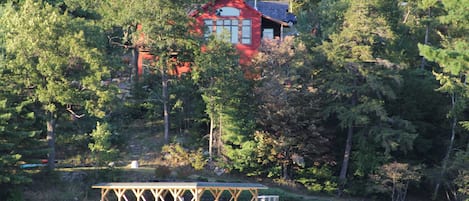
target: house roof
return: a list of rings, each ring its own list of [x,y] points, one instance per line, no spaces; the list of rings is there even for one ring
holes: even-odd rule
[[[264,16],[268,16],[268,18],[272,19],[272,18],[277,20],[278,21],[287,21],[287,15],[289,6],[289,2],[277,1],[263,1],[257,0],[257,10],[263,14]],[[252,7],[255,8],[255,0],[246,0],[245,2]]]
[[[262,15],[262,19],[263,18],[265,19],[273,22],[276,23],[285,27],[289,27],[290,25],[286,22],[276,19],[266,15]]]
[[[260,15],[262,15],[262,13],[255,9],[249,4],[245,2],[247,1],[241,0],[216,0],[204,4],[200,7],[201,9],[196,9],[190,12],[189,11],[189,16],[195,17],[193,16],[195,16],[201,12],[201,10],[203,10],[207,11],[208,8],[214,6],[221,3],[221,5],[232,6],[235,4],[239,4],[240,3],[246,5],[245,8],[250,10],[254,11]],[[238,6],[233,6],[236,7]]]

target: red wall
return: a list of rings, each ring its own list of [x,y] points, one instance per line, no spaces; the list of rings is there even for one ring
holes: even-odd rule
[[[196,31],[202,35],[202,28],[204,25],[204,19],[237,19],[241,20],[246,19],[250,19],[252,24],[251,31],[252,31],[251,40],[251,44],[244,44],[238,43],[236,47],[240,54],[240,63],[243,65],[249,64],[254,55],[256,54],[261,42],[261,13],[256,10],[248,5],[242,0],[217,0],[214,4],[210,3],[206,4],[203,8],[203,11],[192,15],[196,17],[197,24]],[[240,16],[217,16],[215,11],[222,7],[232,7],[236,8],[240,10]],[[241,36],[241,33],[238,35]]]
[[[251,44],[245,44],[237,43],[236,47],[240,55],[240,64],[244,66],[248,65],[256,53],[261,41],[261,20],[262,16],[261,13],[248,5],[242,0],[216,0],[215,3],[209,3],[203,6],[203,11],[191,14],[192,17],[195,17],[197,25],[194,28],[196,33],[203,34],[202,29],[204,26],[204,19],[236,19],[240,20],[247,19],[251,19]],[[222,7],[232,7],[240,10],[240,16],[217,16],[215,11]],[[138,61],[138,74],[140,77],[143,73],[143,60],[155,60],[155,57],[147,52],[139,52]],[[180,76],[183,73],[190,71],[190,63],[186,62],[182,62],[174,69],[170,73]],[[141,30],[141,24],[136,28]],[[238,35],[241,36],[241,29]],[[141,37],[144,37],[142,33]]]

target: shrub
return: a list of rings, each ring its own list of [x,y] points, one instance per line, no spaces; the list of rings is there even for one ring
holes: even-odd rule
[[[407,163],[403,163],[393,162],[394,163],[385,164],[380,167],[377,174],[371,175],[372,179],[378,183],[382,191],[390,193],[392,201],[405,201],[407,194],[407,190],[410,182],[415,181],[419,181],[421,177],[420,167],[411,166]]]
[[[168,163],[171,167],[178,167],[191,165],[194,169],[199,170],[203,169],[207,163],[207,159],[204,157],[202,149],[198,149],[197,151],[188,151],[179,144],[177,142],[176,144],[172,144],[166,145],[162,147],[162,151],[164,154],[164,158]]]
[[[337,190],[337,184],[336,179],[333,175],[333,173],[329,166],[325,165],[315,164],[314,166],[307,168],[298,170],[298,177],[297,181],[304,185],[308,190],[315,192],[323,192],[331,194]]]
[[[98,166],[102,166],[116,159],[118,155],[117,150],[113,147],[111,142],[112,136],[112,132],[111,132],[108,124],[107,123],[101,124],[97,121],[96,129],[92,131],[91,136],[94,141],[94,143],[90,143],[89,146],[90,149]]]
[[[203,154],[203,150],[200,148],[196,151],[194,151],[190,153],[191,161],[191,166],[196,170],[202,170],[206,165],[208,161],[204,156]]]

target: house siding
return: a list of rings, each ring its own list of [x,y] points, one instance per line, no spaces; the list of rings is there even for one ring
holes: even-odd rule
[[[202,11],[194,15],[197,23],[195,29],[197,33],[203,34],[204,20],[210,19],[214,20],[239,20],[239,24],[238,35],[241,42],[242,33],[241,24],[242,20],[251,20],[251,44],[243,44],[238,42],[235,46],[238,51],[240,55],[240,64],[245,65],[249,64],[251,60],[257,52],[258,47],[260,46],[261,40],[261,13],[256,10],[247,4],[242,0],[219,0],[214,3],[209,3],[204,6]],[[240,10],[239,16],[221,16],[217,15],[217,10],[224,7],[232,7]]]

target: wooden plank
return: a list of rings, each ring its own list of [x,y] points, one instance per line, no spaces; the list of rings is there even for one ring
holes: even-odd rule
[[[118,189],[113,189],[114,192],[118,199],[118,201],[122,201],[122,199],[123,197],[125,201],[129,201],[128,200],[125,195],[125,193],[126,189],[124,188],[116,188]]]
[[[182,197],[184,193],[184,189],[169,189],[169,190],[173,197],[175,201],[183,201],[183,197]]]
[[[256,188],[257,189],[267,189],[267,187],[263,185],[255,183],[234,183],[212,182],[111,182],[109,183],[100,183],[92,186],[92,188],[129,188],[127,189],[136,188],[143,188],[147,189],[158,188],[179,188],[186,189],[203,188],[207,189],[210,188],[214,189],[218,188],[222,188],[227,189],[225,188],[236,189],[242,189],[247,190]]]
[[[222,189],[208,189],[213,196],[214,197],[214,201],[219,201],[220,198],[222,193],[223,193],[224,190]]]
[[[230,189],[232,190],[227,190],[230,192],[231,196],[230,201],[237,201],[242,191],[243,190],[239,190],[233,189],[235,190]]]
[[[200,201],[204,191],[206,190],[203,189],[191,189],[190,191],[193,197],[192,197],[191,201]]]
[[[137,200],[138,201],[142,201],[143,198],[143,201],[146,201],[145,197],[143,197],[143,192],[144,194],[145,189],[132,189],[132,191],[134,194]]]
[[[129,201],[125,194],[125,190],[131,190],[137,199],[137,201],[146,201],[143,195],[144,191],[147,190],[151,191],[156,201],[164,201],[164,198],[169,191],[176,200],[182,200],[181,197],[188,189],[192,194],[192,201],[200,201],[202,196],[205,191],[209,191],[213,196],[216,201],[218,201],[225,190],[229,191],[231,195],[230,201],[237,201],[242,191],[249,191],[252,196],[251,201],[258,201],[257,194],[258,196],[258,189],[267,189],[267,187],[263,185],[254,183],[232,183],[210,182],[131,182],[112,182],[108,183],[100,183],[92,186],[92,188],[97,188],[101,189],[101,201],[109,201],[107,196],[110,190],[114,191],[117,197],[118,201]]]
[[[252,196],[251,201],[258,201],[258,190],[256,189],[251,189],[248,191],[250,191]]]
[[[166,194],[167,193],[165,189],[150,189],[150,190],[152,193],[155,199],[155,201],[160,201],[158,200],[164,201],[164,197]]]
[[[108,191],[109,193],[110,189],[101,189],[101,201],[109,201],[109,199],[107,197]]]

